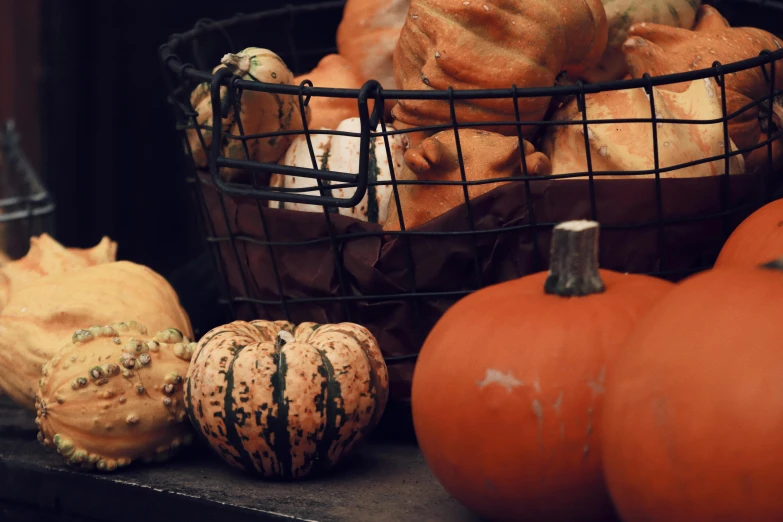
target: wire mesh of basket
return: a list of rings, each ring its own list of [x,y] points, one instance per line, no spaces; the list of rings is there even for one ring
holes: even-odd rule
[[[591,84],[576,81],[545,88],[524,88],[514,85],[494,90],[391,90],[372,80],[356,89],[318,87],[306,78],[294,85],[264,82],[234,76],[227,67],[213,70],[223,54],[258,45],[276,52],[297,75],[312,70],[320,58],[335,51],[334,34],[345,2],[338,1],[243,14],[222,21],[201,20],[187,33],[173,35],[159,50],[186,155],[191,159],[188,180],[199,208],[202,230],[223,285],[223,300],[232,318],[327,322],[351,321],[366,325],[379,339],[394,379],[408,379],[417,351],[434,323],[457,299],[480,288],[547,268],[550,229],[560,221],[585,218],[601,222],[601,266],[614,270],[647,274],[677,280],[711,265],[728,235],[746,215],[778,196],[782,174],[775,161],[783,131],[774,115],[773,102],[783,91],[776,78],[782,70],[783,49],[766,49],[757,56],[735,63],[713,63],[689,72]],[[586,168],[553,174],[532,169],[525,147],[557,128],[575,128]],[[607,169],[606,151],[590,142],[598,126],[614,126],[619,133],[628,125],[646,125],[650,160],[644,168]],[[242,127],[242,100],[257,92],[292,100],[302,128],[245,134]],[[307,107],[319,97],[355,100],[357,117],[351,130],[308,129]],[[443,104],[451,120],[432,125],[398,126],[385,111],[389,101],[429,100]],[[747,71],[758,71],[767,83],[768,93],[729,114],[726,101],[726,78]],[[687,92],[686,86],[699,87],[703,96],[719,96],[718,113],[704,118],[669,116],[667,95]],[[612,118],[591,117],[592,97],[622,92],[643,96],[643,114]],[[305,165],[259,160],[253,155],[254,144],[263,139],[298,140]],[[459,120],[460,105],[472,100],[501,100],[513,108],[508,119],[481,122]],[[452,180],[407,175],[394,147],[405,146],[417,146],[425,169],[442,160]],[[353,140],[357,160],[349,169],[333,170],[321,156],[324,135]],[[676,128],[710,129],[710,154],[673,162],[668,149],[689,142]],[[729,124],[752,110],[761,114],[763,136],[750,147],[738,148],[729,138]],[[520,104],[535,98],[553,99],[552,107],[575,106],[575,118],[528,120],[521,117]],[[418,220],[405,197],[438,187],[460,201],[444,213],[420,207]],[[198,88],[220,112],[223,126],[198,121],[191,94]],[[471,146],[487,136],[470,130],[493,132],[503,129],[504,145],[498,153]],[[478,178],[473,174],[496,153],[504,155],[503,176]],[[776,16],[783,15],[782,3],[760,0],[750,2]],[[753,152],[755,163],[751,173],[736,167]],[[433,135],[442,137],[440,152],[426,149]],[[398,221],[393,228],[380,221],[384,209]],[[676,174],[711,168],[714,175]],[[745,2],[711,2],[720,9]],[[331,28],[323,33],[303,29],[317,26]],[[194,155],[194,144],[203,150],[203,158]],[[241,154],[226,152],[231,142]]]
[[[39,177],[28,161],[20,145],[20,139],[13,120],[7,120],[0,130],[0,265],[4,254],[7,258],[15,259],[24,255],[29,247],[29,238],[33,235],[52,232],[55,205]]]

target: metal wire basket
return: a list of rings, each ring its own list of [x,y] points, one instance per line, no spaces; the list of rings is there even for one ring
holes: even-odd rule
[[[223,21],[202,20],[186,33],[173,35],[159,51],[170,89],[169,101],[175,112],[187,155],[192,157],[186,134],[189,129],[213,132],[207,169],[198,169],[194,160],[188,178],[201,213],[201,226],[223,285],[223,301],[233,318],[328,322],[353,321],[366,325],[378,337],[394,380],[409,382],[414,358],[430,328],[453,302],[476,289],[546,268],[550,227],[566,219],[589,218],[602,222],[601,265],[614,270],[649,274],[675,280],[711,266],[728,234],[746,215],[777,196],[782,174],[771,169],[772,145],[783,133],[769,119],[769,139],[757,146],[768,149],[769,167],[755,174],[728,175],[730,160],[745,151],[730,148],[727,122],[738,114],[727,114],[724,102],[722,117],[706,121],[667,119],[656,116],[656,87],[715,77],[725,101],[724,76],[758,67],[769,81],[769,101],[783,92],[774,83],[776,69],[782,66],[783,50],[769,51],[749,60],[679,74],[595,84],[575,84],[546,88],[516,88],[475,91],[388,91],[372,80],[357,90],[320,88],[305,80],[299,85],[283,85],[241,80],[225,69],[210,73],[223,54],[256,45],[276,52],[297,75],[312,69],[322,56],[335,51],[333,34],[342,14],[342,0],[239,15]],[[271,135],[228,135],[222,128],[197,126],[189,95],[199,83],[209,86],[213,107],[221,107],[221,89],[229,89],[221,114],[239,110],[237,102],[246,90],[296,96],[301,114],[314,97],[354,98],[361,123],[360,132],[343,134],[360,140],[358,173],[345,173],[318,169],[311,138],[320,132],[307,129],[278,134],[305,134],[313,169],[229,158],[220,152],[224,140],[248,140]],[[466,99],[508,99],[517,107],[521,99],[544,96],[557,98],[576,97],[582,120],[568,123],[582,126],[587,154],[587,171],[555,176],[540,176],[529,173],[523,160],[521,176],[476,182],[467,181],[457,130],[474,125],[456,120],[455,104]],[[435,181],[399,180],[391,159],[390,138],[405,132],[446,129],[455,133],[461,181],[451,182],[463,190],[464,204],[419,227],[406,230],[404,209],[399,204],[399,189],[404,185],[439,184]],[[652,126],[654,168],[618,174],[593,170],[589,153],[588,124],[641,122]],[[722,124],[724,152],[706,159],[663,168],[659,163],[658,128],[663,124]],[[417,99],[441,100],[449,104],[452,120],[449,124],[392,131],[383,116],[384,101]],[[595,93],[642,88],[649,96],[651,117],[592,121],[585,111],[587,96]],[[390,230],[338,213],[360,203],[368,191],[391,185],[400,221],[399,230]],[[724,163],[726,175],[698,178],[666,178],[666,171],[712,161]],[[307,189],[272,187],[259,181],[259,175],[274,173],[313,179],[317,185]],[[389,181],[374,178],[368,148],[381,137],[390,167]],[[221,174],[226,167],[253,173],[246,183],[228,182]],[[501,181],[505,183],[476,198],[469,198],[468,186]],[[783,3],[758,0],[752,3],[775,16],[783,15]],[[522,125],[557,125],[547,121],[521,121],[518,114],[513,124],[522,143]],[[282,209],[280,203],[317,205],[318,213]],[[743,2],[710,2],[728,12]],[[403,399],[409,391],[402,385],[392,396]],[[510,124],[506,122],[482,122],[483,128]],[[349,196],[333,195],[341,187]],[[294,34],[307,35],[307,40],[293,38]],[[327,27],[323,34],[310,28]]]
[[[24,255],[29,247],[29,238],[33,235],[52,232],[55,205],[50,196],[19,146],[19,139],[13,120],[7,120],[0,132],[0,265],[3,254],[12,260]]]

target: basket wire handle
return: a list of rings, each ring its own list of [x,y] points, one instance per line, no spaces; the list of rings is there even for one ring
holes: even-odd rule
[[[391,185],[395,203],[397,214],[399,218],[400,231],[404,233],[406,229],[402,207],[399,195],[399,188],[390,147],[388,140],[387,130],[384,118],[380,118],[380,122],[384,139],[389,166]],[[376,92],[375,103],[375,107],[384,106],[385,102],[380,84]],[[409,235],[403,234],[408,251],[409,265],[413,267],[413,259],[409,243],[407,239]],[[415,291],[415,280],[412,287]]]
[[[342,241],[337,239],[331,214],[339,212],[337,208],[321,205],[328,230],[332,253],[337,274],[341,307],[346,321],[352,321],[352,313],[349,302],[345,299],[348,295],[345,280],[345,270],[342,255]],[[305,89],[314,86],[309,79],[304,79],[299,86],[298,101],[302,126],[313,169],[320,170],[315,154],[307,119],[306,109],[311,98],[309,94],[305,97],[304,93]],[[325,198],[333,196],[331,190],[327,189],[325,180],[315,179],[321,196]]]
[[[767,118],[767,136],[768,137],[767,150],[768,172],[773,173],[773,150],[774,138],[770,140],[774,121],[773,119],[775,98],[775,74],[776,60],[769,60],[770,70],[768,74],[765,63],[760,66],[766,82],[770,84],[769,100],[768,98],[769,108]],[[763,169],[759,169],[760,199],[760,205],[763,205],[770,201],[770,195],[767,193],[766,180]],[[773,53],[769,50],[765,50],[760,51],[759,56],[767,56]],[[778,129],[780,134],[782,129]]]
[[[455,139],[455,147],[461,176],[463,195],[466,207],[466,215],[470,229],[469,239],[473,256],[477,288],[483,288],[483,272],[479,255],[476,237],[475,222],[469,195],[469,191],[459,133],[459,127],[457,122],[454,97],[453,92],[453,86],[448,86],[448,93],[450,113]]]
[[[576,85],[579,90],[577,94],[577,106],[582,115],[582,130],[584,141],[588,179],[589,196],[590,200],[591,219],[598,222],[593,169],[589,135],[591,131],[588,126],[588,120],[586,110],[586,95],[583,82],[577,79]]]
[[[311,162],[312,168],[317,171],[320,170],[312,142],[312,136],[310,132],[306,115],[306,111],[312,96],[309,92],[305,97],[304,92],[306,88],[312,88],[314,85],[310,79],[305,79],[300,82],[298,96],[298,101],[303,131]],[[327,180],[316,179],[316,181],[320,195],[324,198],[329,198],[333,197],[333,191],[326,186],[331,183]],[[324,205],[322,207],[326,213],[338,213],[338,208]]]
[[[531,267],[531,272],[537,272],[543,263],[543,259],[538,242],[538,229],[533,206],[531,183],[528,177],[529,173],[527,168],[525,150],[525,141],[522,133],[521,114],[520,116],[518,93],[516,84],[512,84],[512,96],[514,104],[514,110],[517,135],[520,146],[520,152],[522,164],[521,168],[524,179],[524,183],[529,222],[533,238],[533,267]]]
[[[286,320],[291,321],[291,317],[279,272],[278,266],[265,212],[262,206],[260,199],[254,198],[265,240],[262,242],[267,248],[278,294],[281,307]],[[245,91],[235,85],[240,78],[236,75],[231,78],[229,90],[233,92],[236,88],[237,95],[233,104],[235,122],[237,123],[239,134],[246,160],[251,160],[248,144],[248,139],[244,131],[243,122],[241,116],[241,100]],[[253,304],[257,318],[265,315],[260,309],[259,303],[254,301]],[[251,175],[252,184],[256,190],[260,188],[255,171]],[[245,266],[249,267],[249,263]]]
[[[427,332],[423,323],[420,311],[420,300],[417,294],[417,284],[414,259],[410,234],[403,233],[397,236],[403,243],[406,255],[408,283],[410,287],[409,295],[411,296],[412,313],[416,331],[422,340],[426,336]],[[399,190],[386,123],[383,117],[378,117],[378,123],[381,127],[389,170],[392,189],[400,226],[400,231],[405,233],[403,210],[399,198]],[[382,87],[379,83],[375,95],[374,114],[382,114],[385,109],[385,101]],[[418,357],[418,353],[386,357],[386,363],[394,362],[415,361]]]
[[[222,139],[221,133],[222,129],[222,119],[218,120],[213,117],[212,132],[212,139],[209,158],[209,167],[213,183],[217,186],[221,186],[223,183],[220,177],[219,168],[217,161],[220,151]],[[245,273],[243,269],[237,245],[236,237],[228,225],[230,221],[227,210],[223,193],[219,193],[219,200],[228,236],[240,276],[245,294],[243,300],[250,299],[250,294],[249,287]],[[221,68],[213,75],[210,92],[212,108],[221,106],[221,101],[220,92],[221,86],[227,77],[233,76],[233,73],[227,68]],[[232,86],[226,90],[229,94],[232,90]],[[226,117],[221,114],[221,118]]]
[[[655,100],[655,90],[652,85],[651,76],[646,72],[642,75],[645,82],[644,88],[650,103],[651,118],[650,119],[652,130],[654,174],[655,178],[656,207],[657,219],[657,236],[658,250],[660,262],[659,271],[665,271],[666,262],[664,209],[663,209],[659,151],[658,140],[658,127],[657,114]]]
[[[721,193],[722,223],[724,239],[725,241],[730,233],[729,215],[730,197],[730,167],[731,151],[728,122],[729,118],[726,96],[725,77],[722,64],[718,61],[714,61],[712,67],[715,71],[714,79],[720,89],[721,105],[721,117],[723,140],[722,144],[723,148],[724,170],[724,174],[721,181]]]

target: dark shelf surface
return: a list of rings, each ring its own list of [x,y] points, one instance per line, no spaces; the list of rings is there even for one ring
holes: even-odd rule
[[[266,481],[233,470],[202,446],[198,446],[168,463],[154,466],[139,464],[111,474],[90,473],[71,470],[65,466],[59,455],[42,447],[35,439],[36,432],[32,412],[17,408],[4,397],[0,402],[0,520],[147,522],[181,519],[200,520],[229,520],[236,522],[268,520],[365,521],[379,522],[408,520],[427,521],[471,521],[475,519],[444,491],[430,472],[416,445],[400,443],[370,442],[332,474],[317,479],[295,482]]]

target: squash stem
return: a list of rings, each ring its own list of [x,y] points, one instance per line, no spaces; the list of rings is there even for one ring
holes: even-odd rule
[[[222,57],[221,62],[224,65],[233,73],[238,76],[243,76],[250,70],[251,60],[251,56],[240,54],[227,53]]]
[[[292,342],[296,342],[294,337],[289,331],[283,330],[277,334],[275,342],[275,346],[278,351],[286,344]]]
[[[544,285],[545,294],[552,294],[564,297],[578,297],[604,292],[605,288],[598,269],[598,249],[599,225],[596,221],[582,220],[575,220],[561,223],[554,227],[552,235],[549,273]]]

